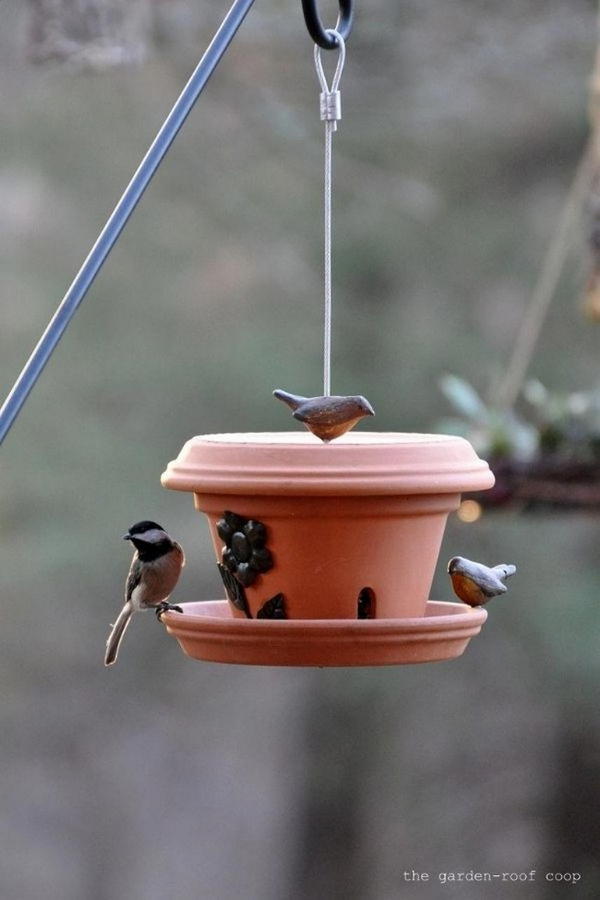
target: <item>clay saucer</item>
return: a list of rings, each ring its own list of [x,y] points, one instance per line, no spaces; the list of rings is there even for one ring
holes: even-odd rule
[[[247,619],[233,617],[227,600],[182,603],[183,613],[167,612],[162,618],[168,632],[175,637],[186,654],[195,659],[214,662],[277,666],[370,666],[414,664],[452,659],[461,655],[472,637],[478,634],[487,617],[485,609],[472,609],[463,604],[428,601],[425,617],[393,619],[335,620],[314,619],[284,620]]]

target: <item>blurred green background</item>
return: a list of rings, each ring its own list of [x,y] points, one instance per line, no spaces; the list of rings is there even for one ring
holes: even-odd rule
[[[0,467],[2,603],[0,785],[0,896],[9,900],[193,900],[431,899],[444,896],[550,898],[564,895],[545,872],[581,872],[570,897],[600,896],[598,578],[599,519],[590,515],[489,513],[473,526],[450,520],[432,597],[450,600],[443,562],[454,553],[520,567],[508,596],[493,603],[485,630],[459,661],[413,668],[314,671],[222,666],[189,662],[150,615],[136,618],[116,668],[102,668],[104,641],[121,599],[130,556],[119,535],[138,518],[155,518],[185,544],[189,561],[176,595],[180,601],[221,596],[207,531],[188,497],[161,489],[159,475],[187,438],[201,432],[288,429],[288,411],[269,397],[274,386],[317,394],[321,376],[322,135],[312,51],[298,0],[260,0],[190,118],[2,448]],[[335,139],[333,388],[371,398],[377,430],[429,430],[449,409],[437,386],[441,374],[455,371],[485,393],[501,374],[585,141],[587,85],[596,47],[595,5],[587,0],[454,1],[359,2],[343,80],[344,118]],[[105,0],[105,31],[60,34],[57,3],[4,1],[0,8],[0,382],[5,395],[223,15],[226,2]],[[581,316],[582,264],[575,253],[561,283],[530,371],[552,389],[581,390],[597,383],[598,330]],[[441,886],[437,872],[538,872],[535,883]],[[428,884],[405,882],[403,872],[431,872]],[[103,3],[63,4],[74,17]]]

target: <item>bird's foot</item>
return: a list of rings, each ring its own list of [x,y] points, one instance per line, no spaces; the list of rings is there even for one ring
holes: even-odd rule
[[[171,611],[175,611],[180,613],[184,613],[181,607],[177,605],[171,604],[166,601],[162,601],[156,608],[155,611],[156,616],[159,621],[162,621],[161,617],[164,612]]]

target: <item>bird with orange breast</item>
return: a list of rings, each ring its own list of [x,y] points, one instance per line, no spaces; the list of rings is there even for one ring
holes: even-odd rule
[[[448,562],[448,570],[452,583],[454,592],[460,600],[472,607],[482,606],[495,596],[505,593],[507,589],[505,580],[516,573],[516,566],[511,564],[500,564],[493,567],[488,567],[480,563],[456,556]]]

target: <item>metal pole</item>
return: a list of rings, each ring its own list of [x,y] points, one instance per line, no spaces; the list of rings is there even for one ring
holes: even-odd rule
[[[157,135],[60,304],[2,407],[0,411],[0,444],[2,443],[54,350],[152,178],[202,91],[255,0],[235,0],[228,13]]]

